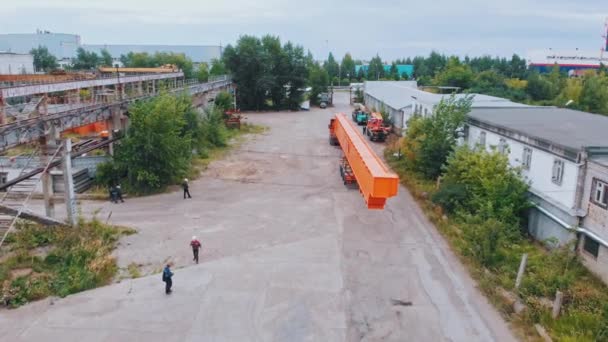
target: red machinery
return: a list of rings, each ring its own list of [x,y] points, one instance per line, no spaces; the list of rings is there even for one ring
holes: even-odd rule
[[[366,134],[371,141],[385,141],[387,136],[390,132],[390,128],[384,126],[384,122],[382,117],[380,113],[372,113],[371,117],[368,119],[366,129]]]
[[[240,129],[241,121],[241,119],[244,117],[240,114],[240,110],[229,110],[224,113],[224,120],[227,127],[231,127],[235,128]]]
[[[340,113],[330,120],[329,129],[329,141],[331,145],[339,145],[344,153],[344,156],[341,161],[340,169],[343,180],[345,184],[357,182],[360,191],[366,202],[369,209],[383,209],[387,198],[396,196],[399,184],[399,180],[396,174],[392,173],[377,155],[373,151],[361,134],[353,122],[347,119],[346,114]]]

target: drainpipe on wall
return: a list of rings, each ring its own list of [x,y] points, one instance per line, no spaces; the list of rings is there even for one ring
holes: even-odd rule
[[[578,226],[572,226],[567,224],[567,223],[545,209],[541,207],[538,203],[533,202],[532,204],[541,212],[554,221],[559,224],[563,227],[568,230],[577,232],[583,234],[592,238],[601,244],[608,249],[608,241],[602,238],[593,232],[585,228]]]
[[[579,222],[579,226],[582,222],[582,217],[577,214],[583,212],[582,204],[585,188],[585,184],[587,169],[588,160],[588,156],[587,152],[584,148],[578,155],[579,163],[578,167],[579,169],[577,181],[577,185],[575,195],[575,208]]]

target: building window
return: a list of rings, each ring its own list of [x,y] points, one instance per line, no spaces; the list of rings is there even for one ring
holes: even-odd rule
[[[527,170],[529,170],[531,165],[532,151],[532,149],[528,147],[524,147],[523,151],[522,162],[522,167]]]
[[[505,138],[500,138],[498,147],[498,151],[503,154],[509,153],[508,152],[508,145]]]
[[[597,179],[594,179],[592,185],[592,195],[591,199],[594,204],[607,208],[608,206],[608,183],[601,181]]]
[[[564,169],[564,161],[559,159],[555,159],[554,161],[552,173],[552,182],[556,184],[561,185],[563,177]]]
[[[599,243],[588,236],[584,236],[584,241],[583,248],[585,252],[591,255],[595,258],[597,258],[599,254]]]
[[[479,136],[479,140],[478,144],[483,148],[485,149],[486,143],[486,133],[485,131],[481,131]]]

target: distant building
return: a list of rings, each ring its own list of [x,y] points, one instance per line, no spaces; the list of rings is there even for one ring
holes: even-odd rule
[[[507,155],[512,166],[521,168],[523,178],[530,183],[530,198],[534,205],[529,214],[528,227],[530,234],[540,241],[555,241],[559,246],[577,240],[578,251],[589,268],[608,282],[608,135],[608,117],[579,111],[549,107],[522,107],[518,108],[475,108],[469,113],[465,137],[469,146],[495,149]]]
[[[127,45],[103,44],[99,45],[93,44],[82,44],[80,36],[74,34],[52,33],[48,31],[38,31],[37,33],[29,34],[0,34],[0,51],[11,52],[21,54],[28,54],[32,49],[42,46],[47,48],[51,54],[57,58],[60,66],[64,66],[70,63],[72,58],[76,57],[79,46],[88,51],[92,51],[99,54],[102,49],[107,49],[113,57],[115,61],[119,61],[120,56],[128,54],[130,52],[146,52],[150,54],[157,52],[162,52],[183,53],[195,63],[208,62],[215,58],[220,58],[222,54],[222,47],[213,45],[141,45],[137,44]]]
[[[0,74],[5,75],[26,74],[30,74],[34,73],[33,56],[28,54],[18,54],[14,53],[0,52]]]
[[[103,49],[106,49],[112,56],[115,61],[119,61],[121,55],[126,55],[130,52],[139,53],[144,53],[153,54],[157,52],[162,52],[182,54],[189,58],[195,63],[210,63],[213,59],[217,59],[221,58],[222,52],[222,46],[188,45],[137,45],[95,44],[85,44],[81,46],[86,50],[97,53],[99,55]]]
[[[405,64],[397,64],[396,66],[398,75],[401,77],[406,74],[408,78],[412,78],[414,70],[413,65]],[[361,70],[365,75],[371,77],[369,78],[374,78],[374,75],[367,75],[369,69],[369,65],[355,65],[355,76],[358,75]],[[386,75],[390,74],[391,69],[392,65],[383,65],[384,71]]]

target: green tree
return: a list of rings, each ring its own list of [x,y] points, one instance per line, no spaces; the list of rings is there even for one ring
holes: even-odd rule
[[[395,80],[399,80],[400,78],[400,76],[398,72],[397,64],[394,61],[391,65],[390,72],[390,77]]]
[[[529,205],[527,194],[528,186],[521,178],[519,171],[511,167],[507,156],[497,151],[488,151],[484,149],[472,149],[465,146],[456,149],[446,162],[441,189],[457,184],[462,187],[463,200],[458,203],[457,210],[464,214],[474,215],[484,221],[494,219],[519,229]]]
[[[438,105],[436,106],[432,115],[425,117],[415,117],[408,122],[408,128],[406,134],[405,144],[406,153],[409,159],[413,161],[412,165],[414,169],[430,179],[435,179],[441,174],[442,166],[455,146],[458,138],[458,132],[463,126],[467,114],[470,110],[473,97],[469,96],[458,99],[453,95],[451,97],[442,99]]]
[[[126,135],[116,149],[114,162],[119,173],[126,175],[129,189],[139,193],[150,193],[161,189],[167,185],[178,181],[186,175],[190,165],[193,130],[197,129],[197,123],[191,124],[191,129],[186,129],[188,126],[184,116],[193,109],[187,97],[178,97],[165,94],[151,100],[134,104],[130,109],[130,126]]]
[[[433,82],[435,85],[442,86],[448,86],[459,87],[464,90],[470,88],[473,84],[474,74],[470,67],[461,63],[456,57],[449,58],[449,60],[445,69],[437,74]]]
[[[221,111],[223,113],[233,108],[233,97],[230,93],[223,91],[217,94],[214,101],[214,107]]]
[[[608,78],[603,74],[598,75],[587,75],[583,81],[583,85],[580,97],[580,105],[582,109],[590,112],[597,113],[608,114]]]
[[[72,59],[72,68],[79,70],[88,70],[96,68],[100,63],[100,59],[98,55],[94,52],[89,52],[85,50],[80,46],[77,50],[77,54],[76,58]]]
[[[199,64],[196,74],[196,77],[199,82],[207,82],[209,78],[209,69],[207,63],[204,63]]]
[[[334,78],[339,76],[339,65],[336,61],[332,53],[330,52],[326,61],[324,62],[323,67],[327,72],[330,78],[331,79],[335,79]]]
[[[385,77],[384,63],[383,63],[381,58],[377,55],[371,59],[369,65],[366,77],[369,79],[373,80],[377,80]]]
[[[341,71],[342,77],[345,77],[349,79],[349,81],[356,77],[355,70],[355,63],[350,53],[346,53],[343,58],[341,64]]]
[[[505,83],[505,79],[503,75],[494,70],[487,70],[477,74],[474,79],[472,83],[471,92],[475,93],[479,93],[497,96],[502,97],[506,95],[506,91],[507,87]]]
[[[112,67],[113,65],[113,58],[112,56],[107,49],[102,49],[101,51],[100,64],[101,66]]]
[[[40,46],[37,48],[35,48],[30,51],[30,54],[33,55],[34,63],[35,70],[47,72],[56,69],[58,65],[56,57],[51,54],[46,47]]]
[[[310,72],[309,78],[309,82],[311,89],[310,94],[310,98],[311,104],[318,104],[318,96],[320,93],[324,93],[328,91],[329,81],[329,76],[326,70],[318,65],[319,64],[314,64],[309,72]]]
[[[538,101],[545,100],[551,100],[556,94],[555,89],[552,83],[543,76],[536,72],[532,72],[528,77],[526,91],[530,96],[534,100]]]
[[[223,60],[219,59],[212,59],[211,63],[211,67],[208,73],[212,76],[220,76],[225,75],[228,73],[226,69],[226,65],[224,64]]]

